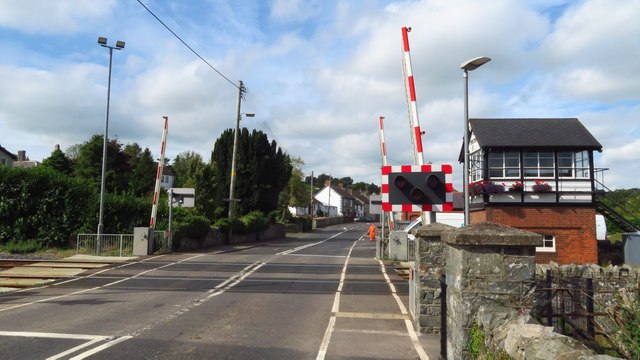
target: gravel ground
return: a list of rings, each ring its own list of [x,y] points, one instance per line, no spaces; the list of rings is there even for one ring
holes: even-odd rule
[[[20,254],[4,253],[0,253],[0,260],[23,260],[21,259],[29,260],[54,260],[59,258],[54,254],[41,253],[39,254]]]

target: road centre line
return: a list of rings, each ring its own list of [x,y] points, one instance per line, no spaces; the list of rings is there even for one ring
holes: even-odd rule
[[[359,240],[356,240],[352,245],[346,257],[344,265],[341,274],[340,280],[337,291],[336,291],[332,308],[332,316],[331,316],[320,347],[317,355],[316,360],[324,360],[330,343],[331,338],[335,328],[336,317],[335,314],[339,312],[339,308],[340,296],[346,276],[346,272],[349,260],[353,250],[355,246]]]
[[[346,232],[347,231],[346,227],[345,230],[334,235],[324,240],[314,243],[307,244],[291,249],[274,254],[277,255],[288,255],[292,253],[296,252],[300,250],[306,249],[306,248],[318,245],[330,240]]]
[[[193,300],[190,304],[175,312],[170,314],[164,318],[160,319],[153,323],[139,329],[131,333],[130,336],[134,337],[138,336],[144,332],[152,329],[159,325],[172,320],[184,314],[194,308],[206,302],[212,298],[221,294],[232,288],[252,274],[264,265],[266,263],[260,262],[255,262],[245,267],[245,268],[214,288],[207,291],[206,296],[199,299]]]

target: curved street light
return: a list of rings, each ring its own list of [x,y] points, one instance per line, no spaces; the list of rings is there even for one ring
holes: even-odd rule
[[[470,224],[469,197],[469,139],[470,135],[469,126],[468,101],[468,71],[472,71],[492,60],[490,58],[482,56],[483,57],[478,57],[468,60],[461,65],[461,69],[463,70],[464,86],[464,143],[463,147],[464,157],[463,182],[464,210],[464,225],[467,226]]]

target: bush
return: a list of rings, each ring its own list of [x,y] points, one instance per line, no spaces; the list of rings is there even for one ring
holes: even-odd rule
[[[178,208],[173,211],[173,219],[172,228],[174,244],[179,243],[184,238],[189,238],[201,242],[205,239],[211,228],[210,222],[206,217],[199,215],[192,211],[188,211],[187,209]]]
[[[51,246],[60,247],[66,246],[71,238],[81,229],[85,226],[93,214],[87,210],[90,204],[96,200],[96,194],[86,182],[82,180],[68,177],[54,170],[44,167],[38,167],[31,169],[0,167],[0,230],[0,243],[16,243],[32,240],[37,241],[42,248]]]
[[[269,224],[269,220],[259,211],[253,211],[241,217],[241,222],[245,225],[245,229],[246,233],[255,233],[260,232],[266,229]]]
[[[40,242],[36,240],[28,240],[26,241],[19,241],[21,242],[12,241],[8,242],[5,247],[6,251],[13,254],[24,254],[36,252],[43,249]]]
[[[307,232],[312,230],[312,221],[310,217],[308,216],[297,216],[299,217],[294,217],[291,219],[291,223],[298,224],[302,224],[302,230],[303,232]]]

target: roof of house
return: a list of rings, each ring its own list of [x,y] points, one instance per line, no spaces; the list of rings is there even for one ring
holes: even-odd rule
[[[602,146],[583,125],[577,118],[508,118],[504,119],[469,119],[471,129],[481,148],[542,148],[565,149],[602,150]]]
[[[360,192],[356,191],[351,194],[356,198],[356,201],[358,201],[362,203],[363,204],[368,204],[369,202],[369,200],[367,196]]]
[[[356,199],[355,196],[345,189],[338,186],[332,186],[332,189],[338,193],[342,198],[351,199],[355,200]]]
[[[6,149],[0,145],[0,151],[5,153],[6,155],[10,157],[15,161],[17,161],[17,155],[14,154],[10,152]]]

